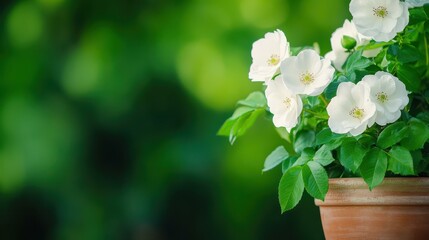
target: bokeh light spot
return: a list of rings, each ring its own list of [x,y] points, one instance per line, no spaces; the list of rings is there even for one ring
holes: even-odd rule
[[[240,10],[243,20],[254,27],[261,28],[272,28],[281,25],[285,20],[288,13],[288,5],[285,1],[279,0],[242,0],[240,6]]]
[[[37,6],[29,2],[23,2],[16,5],[11,11],[8,17],[7,22],[7,30],[8,34],[11,44],[17,47],[25,47],[30,45],[38,41],[41,37],[43,33],[44,29],[44,22],[42,14],[37,7]]]
[[[237,100],[244,97],[253,89],[260,87],[260,85],[251,83],[247,78],[248,69],[244,64],[241,55],[235,52],[228,51],[224,51],[208,41],[198,41],[189,44],[182,48],[177,59],[177,66],[180,79],[185,88],[201,101],[205,105],[213,109],[220,110],[228,110],[234,107]]]

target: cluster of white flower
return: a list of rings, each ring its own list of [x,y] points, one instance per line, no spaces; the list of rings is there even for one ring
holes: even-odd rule
[[[396,77],[389,73],[380,71],[373,75],[367,75],[361,81],[356,84],[349,82],[344,82],[340,84],[337,90],[337,94],[328,105],[327,110],[329,117],[328,124],[332,131],[336,133],[350,133],[354,136],[358,135],[364,132],[367,127],[371,127],[375,122],[379,125],[383,126],[389,123],[394,122],[399,119],[401,112],[409,102],[408,95],[404,84]]]
[[[283,32],[278,30],[273,33],[267,33],[264,38],[257,41],[253,44],[252,55],[253,63],[250,69],[249,76],[253,81],[264,81],[267,86],[265,93],[270,111],[274,114],[273,121],[276,127],[285,127],[288,131],[296,125],[303,108],[300,96],[316,96],[322,93],[328,84],[332,81],[335,70],[331,65],[330,60],[322,59],[316,51],[310,49],[301,51],[297,56],[290,56],[289,49],[289,45]]]
[[[350,54],[350,50],[343,46],[342,39],[346,36],[355,40],[354,48],[368,44],[371,40],[380,41],[390,41],[400,32],[404,30],[409,20],[408,8],[420,6],[429,2],[429,0],[407,0],[403,2],[399,0],[352,0],[350,4],[350,11],[353,17],[352,21],[346,20],[342,28],[336,29],[331,38],[332,51],[323,58],[315,51],[309,49],[301,51],[297,56],[291,56],[289,43],[284,33],[279,30],[267,34],[253,44],[252,53],[253,62],[250,69],[249,78],[253,81],[263,81],[267,86],[265,93],[270,111],[274,115],[273,120],[276,127],[284,127],[289,131],[298,124],[303,107],[302,97],[320,95],[331,82],[335,72],[334,65],[337,70],[341,71],[343,65]],[[397,78],[389,73],[380,71],[373,75],[367,75],[359,83],[344,82],[339,85],[336,96],[330,102],[327,107],[327,112],[329,116],[328,125],[334,133],[349,133],[355,136],[360,134],[375,123],[382,126],[396,121],[409,101],[405,85]],[[363,52],[363,56],[368,58],[377,56],[381,49],[373,49]]]

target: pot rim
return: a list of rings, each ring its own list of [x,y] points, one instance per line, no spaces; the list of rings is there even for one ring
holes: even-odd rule
[[[315,204],[319,206],[372,205],[425,205],[429,206],[429,177],[401,177],[385,178],[382,183],[370,191],[368,186],[362,178],[357,177],[355,178],[335,178],[329,179],[329,190],[325,197],[324,201],[315,199]]]

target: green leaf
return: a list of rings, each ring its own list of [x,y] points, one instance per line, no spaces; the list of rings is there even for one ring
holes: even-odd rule
[[[413,8],[409,9],[409,26],[414,25],[418,23],[426,21],[428,18],[426,14],[426,13],[423,8]]]
[[[244,115],[250,115],[250,112],[254,111],[256,109],[249,107],[240,107],[236,109],[231,117],[226,120],[217,133],[217,135],[224,136],[230,136],[231,130],[238,120],[238,119]]]
[[[403,175],[403,176],[408,175],[412,175],[416,174],[414,172],[413,159],[409,151],[403,147],[398,146],[394,146],[389,152],[388,166],[388,170],[394,172],[392,173]]]
[[[312,160],[315,154],[313,149],[311,148],[307,148],[303,150],[300,156],[294,164],[294,166],[301,165],[303,165]]]
[[[404,64],[400,64],[397,68],[397,76],[405,85],[407,90],[414,92],[418,92],[420,90],[421,80],[420,76],[416,70],[409,66]]]
[[[377,142],[377,146],[378,146],[383,149],[390,147],[399,142],[405,137],[406,137],[408,132],[408,128],[404,122],[397,122],[388,126],[382,131],[378,137]]]
[[[356,45],[356,39],[355,39],[352,37],[345,35],[344,34],[341,40],[341,43],[344,48],[349,50],[354,49],[354,48]]]
[[[323,166],[326,166],[333,162],[335,160],[332,155],[331,151],[327,145],[323,145],[322,147],[317,150],[313,158],[314,161],[317,162]]]
[[[398,61],[401,63],[405,63],[414,62],[420,59],[421,57],[420,51],[415,47],[411,45],[403,45],[400,49],[398,55]]]
[[[412,118],[408,123],[408,136],[403,139],[400,143],[401,145],[409,150],[415,150],[423,148],[423,147],[425,143],[429,138],[429,126],[424,122],[416,118]]]
[[[346,140],[342,145],[340,149],[340,164],[349,169],[353,172],[357,172],[356,171],[359,167],[360,166],[365,155],[368,151],[368,149],[363,147],[360,143],[353,138],[351,138]]]
[[[240,117],[234,124],[231,129],[229,137],[230,142],[232,145],[235,141],[237,137],[241,136],[253,125],[256,120],[261,114],[265,112],[265,110],[263,109],[258,109],[251,112],[245,114]]]
[[[362,50],[358,50],[349,56],[346,62],[345,67],[346,72],[349,73],[353,72],[357,70],[362,70],[371,65],[371,60],[366,58],[362,56]]]
[[[312,147],[314,145],[315,141],[315,133],[314,131],[304,130],[299,132],[298,131],[294,145],[295,152],[299,153],[304,149],[308,147]]]
[[[290,168],[293,166],[296,166],[293,164],[297,161],[298,157],[293,156],[291,157],[290,157],[283,161],[282,166],[282,173],[284,173]]]
[[[279,146],[267,157],[264,163],[264,167],[262,171],[264,172],[272,169],[283,162],[285,160],[290,156],[283,146]]]
[[[382,182],[384,178],[387,168],[387,156],[385,152],[378,148],[373,148],[366,154],[360,167],[360,172],[363,178],[368,185],[371,190]]]
[[[295,207],[301,199],[304,189],[304,183],[302,175],[302,166],[296,166],[287,170],[283,175],[280,181],[279,188],[278,187],[279,200],[281,207],[282,213],[291,209]]]
[[[266,107],[267,102],[266,101],[265,95],[261,92],[257,91],[250,94],[249,95],[245,100],[241,100],[237,102],[239,103],[237,104],[254,108],[262,108]]]
[[[326,88],[324,92],[325,92],[325,97],[330,100],[331,99],[336,96],[336,94],[338,87],[341,82],[346,82],[350,80],[345,77],[346,76],[340,76],[339,78],[331,82]]]
[[[321,145],[332,141],[333,140],[338,139],[344,137],[344,135],[337,134],[332,132],[330,128],[326,128],[317,133],[316,138],[316,145]]]
[[[313,161],[309,161],[303,168],[303,176],[305,187],[305,188],[310,195],[315,198],[319,199],[324,200],[326,194],[328,190],[328,177],[327,173],[323,167],[318,163]]]

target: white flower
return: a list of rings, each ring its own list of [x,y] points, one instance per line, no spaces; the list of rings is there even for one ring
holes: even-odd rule
[[[406,90],[405,85],[397,78],[390,73],[378,71],[375,75],[367,75],[361,80],[366,83],[370,88],[370,96],[371,100],[375,103],[377,112],[375,120],[377,124],[383,126],[389,123],[395,122],[401,116],[401,110],[409,103],[408,93]]]
[[[406,5],[407,3],[408,8],[420,7],[426,4],[429,4],[429,0],[405,0]]]
[[[297,125],[299,116],[301,114],[303,106],[301,98],[297,95],[292,93],[285,85],[280,75],[273,80],[267,81],[267,87],[265,93],[270,111],[274,116],[273,119],[274,125],[277,127],[285,127],[288,132]]]
[[[332,35],[330,40],[332,49],[332,51],[326,54],[326,58],[332,61],[333,64],[336,69],[341,70],[343,65],[350,54],[342,45],[342,40],[344,36],[350,37],[356,40],[356,47],[368,44],[370,42],[371,38],[365,36],[359,33],[356,29],[356,27],[353,21],[345,20],[343,26],[337,29]],[[368,58],[377,56],[377,54],[381,51],[381,47],[376,49],[364,51],[362,55]]]
[[[275,32],[266,33],[264,38],[260,39],[253,43],[253,45],[251,53],[253,61],[250,68],[249,77],[252,81],[266,81],[271,79],[278,70],[281,62],[286,58],[290,56],[289,44],[284,33],[280,30],[276,30]]]
[[[358,32],[364,35],[372,38],[377,41],[389,41],[395,37],[397,33],[403,31],[409,20],[409,14],[408,9],[404,2],[400,2],[399,0],[352,0],[349,7],[351,13]]]
[[[376,105],[370,100],[370,88],[366,83],[360,82],[356,85],[350,82],[342,82],[337,89],[337,95],[331,101],[327,107],[327,111],[329,116],[328,124],[332,132],[342,134],[350,132],[353,136],[357,136],[365,131],[367,127],[371,127],[374,123],[376,110]]]
[[[331,65],[329,60],[320,58],[316,51],[307,49],[302,51],[296,56],[289,57],[282,62],[280,67],[283,79],[287,88],[296,94],[304,94],[314,96],[321,94],[326,87],[332,80],[335,69]]]

